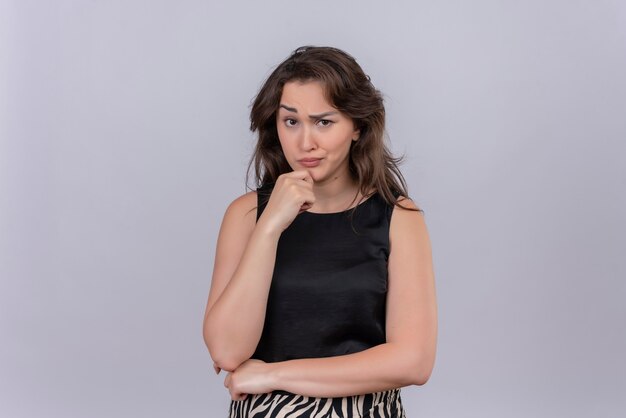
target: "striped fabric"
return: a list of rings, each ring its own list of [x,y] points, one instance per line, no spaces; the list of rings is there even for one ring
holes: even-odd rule
[[[284,391],[276,391],[269,393],[249,395],[243,400],[235,401],[231,400],[229,418],[378,418],[406,418],[400,394],[400,388],[385,391],[345,397],[325,398],[303,396]]]

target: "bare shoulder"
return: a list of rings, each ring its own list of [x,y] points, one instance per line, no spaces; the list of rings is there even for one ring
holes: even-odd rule
[[[246,243],[252,232],[256,223],[257,194],[254,190],[238,197],[230,203],[226,209],[220,230],[218,241],[218,245],[225,242],[232,243],[243,239]]]
[[[256,221],[257,191],[250,191],[234,199],[227,207],[224,217],[227,218],[235,218],[241,221],[253,219],[252,220],[253,225]]]
[[[226,214],[237,214],[247,216],[250,212],[254,212],[253,215],[256,215],[257,195],[255,191],[251,191],[241,195],[231,202],[226,210]]]
[[[423,244],[428,241],[428,233],[423,212],[412,199],[402,196],[397,199],[398,204],[394,205],[390,223],[390,244],[392,245],[393,241],[417,241],[421,240]]]
[[[415,202],[411,199],[405,196],[401,196],[396,200],[397,204],[393,206],[392,218],[402,217],[403,218],[411,214],[419,215],[420,218],[423,218],[423,213],[421,208],[417,206]]]

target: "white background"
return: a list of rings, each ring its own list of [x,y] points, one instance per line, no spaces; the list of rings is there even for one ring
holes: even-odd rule
[[[230,399],[221,376],[215,376],[200,330],[210,283],[217,232],[226,206],[245,191],[245,170],[255,141],[248,129],[249,103],[270,71],[296,47],[307,44],[336,46],[354,55],[385,97],[390,145],[396,155],[407,154],[403,168],[412,198],[424,209],[432,241],[440,316],[438,358],[429,383],[402,389],[408,417],[617,417],[625,411],[626,229],[626,3],[619,1],[265,1],[0,1],[0,416],[8,417],[225,417]]]

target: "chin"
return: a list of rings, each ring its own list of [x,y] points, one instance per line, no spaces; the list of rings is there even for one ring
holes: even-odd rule
[[[309,173],[312,179],[315,183],[319,181],[319,177],[316,173],[312,173],[310,170]]]

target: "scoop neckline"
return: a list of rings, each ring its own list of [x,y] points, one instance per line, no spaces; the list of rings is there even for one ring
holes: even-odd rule
[[[310,212],[307,210],[300,213],[300,214],[304,214],[304,213],[317,216],[332,215],[340,215],[355,209],[358,207],[363,205],[375,197],[378,193],[378,191],[376,191],[366,199],[361,202],[355,206],[352,207],[338,212],[323,212],[325,213]]]

